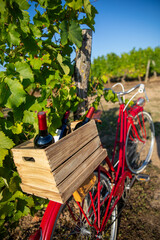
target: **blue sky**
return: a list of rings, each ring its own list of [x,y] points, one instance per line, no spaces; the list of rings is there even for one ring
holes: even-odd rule
[[[113,52],[119,55],[124,52],[128,52],[135,47],[138,51],[139,47],[143,49],[149,47],[155,48],[156,46],[160,46],[160,0],[96,0],[98,1],[91,0],[92,3],[100,13],[96,15],[95,22],[95,33],[93,33],[92,52],[92,60],[97,57],[109,53]]]

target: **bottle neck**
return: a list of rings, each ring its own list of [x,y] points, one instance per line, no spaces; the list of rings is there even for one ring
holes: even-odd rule
[[[84,120],[85,123],[89,122],[93,115],[95,108],[94,107],[90,107],[86,116]]]
[[[39,135],[42,136],[47,136],[48,134],[48,130],[47,129],[45,130],[39,130]]]

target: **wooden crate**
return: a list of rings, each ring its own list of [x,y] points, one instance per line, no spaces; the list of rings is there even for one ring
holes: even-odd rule
[[[30,140],[12,149],[13,157],[18,171],[22,181],[21,185],[22,191],[51,200],[58,202],[63,203],[72,195],[91,174],[97,167],[105,158],[107,154],[106,150],[102,148],[96,125],[94,120],[93,120],[63,138],[57,142],[44,149],[35,149],[34,147],[33,140]]]

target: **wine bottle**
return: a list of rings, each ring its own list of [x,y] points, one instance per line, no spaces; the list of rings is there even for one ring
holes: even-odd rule
[[[56,130],[57,136],[54,136],[55,143],[57,141],[68,134],[69,133],[71,132],[70,126],[68,124],[68,119],[70,112],[71,111],[66,111],[66,113],[64,115],[62,119],[62,123],[61,127]]]
[[[76,124],[78,125],[76,125],[74,130],[78,129],[80,127],[85,124],[89,122],[92,117],[95,110],[95,108],[94,107],[90,107],[86,116],[83,121],[82,121],[78,123]]]
[[[54,143],[54,139],[51,134],[49,134],[47,129],[46,114],[45,112],[38,112],[38,120],[39,130],[39,134],[35,137],[34,142],[35,147],[38,148],[45,148],[51,144]]]

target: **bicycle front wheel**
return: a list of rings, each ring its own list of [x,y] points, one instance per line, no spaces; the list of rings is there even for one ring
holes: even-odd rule
[[[95,212],[97,212],[97,195],[98,175],[95,171],[95,175],[97,179],[96,183],[90,192],[94,201],[95,208],[94,211],[92,206],[91,208],[91,198],[89,192],[85,197],[81,204],[81,209],[82,207],[84,214],[80,209],[73,197],[72,197],[63,205],[58,214],[53,228],[51,240],[59,240],[61,239],[66,240],[75,239],[73,240],[79,239],[83,240],[84,239],[92,240],[101,239],[116,240],[117,232],[118,219],[117,218],[117,206],[115,207],[109,220],[107,226],[106,224],[105,230],[101,233],[97,233],[97,229],[89,224],[84,215],[85,214],[90,223],[94,225],[95,220],[96,216]],[[100,175],[100,180],[101,188],[100,193],[101,209],[100,213],[101,223],[104,215],[107,203],[105,200],[109,195],[111,191],[110,182],[107,176],[102,173]]]
[[[142,111],[144,112],[139,112],[133,119],[133,124],[130,125],[128,131],[126,141],[125,151],[126,153],[126,160],[128,167],[133,173],[137,174],[144,170],[151,158],[152,153],[153,149],[155,133],[154,126],[151,116],[146,112]],[[137,132],[139,134],[136,134],[136,130]]]

